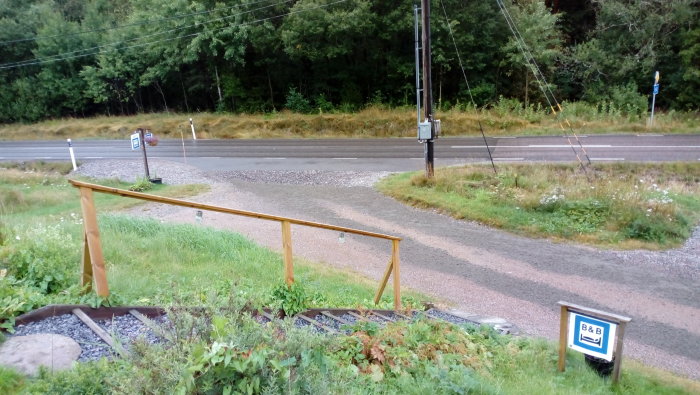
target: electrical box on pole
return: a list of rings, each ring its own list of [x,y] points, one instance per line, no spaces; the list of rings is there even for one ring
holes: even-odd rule
[[[422,55],[423,87],[422,91],[423,95],[423,105],[425,113],[424,121],[420,123],[420,116],[419,114],[418,135],[418,140],[424,143],[425,171],[426,178],[432,178],[434,174],[434,141],[437,137],[436,129],[432,111],[432,91],[431,68],[431,50],[430,27],[430,0],[421,0],[421,13],[422,27],[421,31],[422,43]]]

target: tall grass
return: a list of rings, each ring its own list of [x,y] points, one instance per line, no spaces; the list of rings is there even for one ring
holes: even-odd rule
[[[286,111],[266,114],[236,114],[214,113],[180,114],[151,113],[132,116],[58,119],[29,125],[20,124],[0,125],[0,140],[75,138],[95,138],[126,139],[137,127],[148,127],[161,138],[192,138],[188,119],[193,117],[198,138],[265,138],[414,137],[416,133],[415,108],[390,108],[376,104],[354,113],[334,112],[319,112],[315,114],[299,114]],[[480,134],[479,121],[484,125],[486,136],[516,135],[561,134],[561,124],[565,119],[570,122],[575,131],[589,133],[651,132],[658,133],[695,133],[700,123],[699,114],[674,112],[656,114],[654,129],[647,129],[646,116],[630,114],[608,102],[595,105],[583,103],[564,103],[563,112],[556,116],[547,108],[537,105],[524,106],[516,100],[502,99],[489,108],[477,110],[468,105],[458,104],[438,110],[435,115],[443,121],[443,135],[448,136],[471,136]]]
[[[670,164],[598,164],[589,169],[591,181],[575,165],[514,165],[500,166],[497,176],[490,167],[478,165],[440,169],[435,177],[429,180],[421,173],[406,173],[385,179],[378,185],[381,191],[414,205],[439,208],[456,217],[475,220],[488,225],[532,236],[568,239],[596,245],[623,248],[667,248],[679,245],[685,241],[700,218],[700,163],[674,163]]]

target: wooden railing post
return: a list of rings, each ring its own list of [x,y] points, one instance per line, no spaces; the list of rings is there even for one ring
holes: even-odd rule
[[[400,276],[399,249],[399,240],[392,240],[392,255],[393,277],[394,303],[394,310],[401,310]]]
[[[83,260],[83,266],[90,261],[91,270],[89,271],[83,267],[83,282],[88,272],[94,279],[97,295],[104,297],[109,296],[109,292],[103,255],[100,240],[99,230],[93,197],[92,189],[81,186],[80,190],[82,211],[84,223],[84,232],[85,247],[88,251],[84,251]],[[86,253],[88,257],[86,260]]]
[[[393,270],[393,258],[390,258],[389,262],[381,279],[379,287],[375,295],[374,302],[376,304],[378,304],[381,297],[384,291],[389,278]]]
[[[82,269],[81,282],[81,287],[87,292],[92,290],[92,286],[93,274],[92,265],[90,257],[90,250],[87,239],[87,235],[84,231],[84,235],[83,253],[81,265]]]
[[[566,351],[567,347],[568,327],[568,309],[566,305],[562,305],[560,309],[560,328],[559,347],[558,372],[564,372],[566,364]]]
[[[292,244],[291,233],[291,225],[289,221],[282,221],[283,256],[284,261],[285,281],[287,285],[292,285],[294,281],[293,266]]]

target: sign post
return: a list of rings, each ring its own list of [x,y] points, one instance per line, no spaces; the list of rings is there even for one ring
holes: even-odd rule
[[[560,301],[561,310],[560,325],[560,336],[558,370],[562,373],[565,369],[565,356],[567,347],[593,357],[602,359],[609,362],[613,360],[612,382],[616,383],[619,379],[622,356],[624,331],[627,323],[631,321],[631,318]]]
[[[660,75],[659,71],[655,71],[655,81],[653,87],[652,103],[651,110],[650,122],[650,126],[653,127],[654,121],[655,100],[656,96],[659,92],[659,83]]]

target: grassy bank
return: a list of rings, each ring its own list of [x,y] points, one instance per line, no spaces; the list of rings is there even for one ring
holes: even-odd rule
[[[596,164],[589,169],[589,180],[576,165],[500,165],[496,175],[490,167],[479,165],[439,169],[433,179],[426,179],[422,173],[404,173],[384,179],[379,185],[379,189],[390,196],[420,207],[437,208],[457,218],[473,220],[492,226],[528,236],[571,240],[601,246],[629,249],[634,248],[660,249],[678,246],[684,242],[700,219],[700,163],[673,163],[669,164]]]
[[[132,131],[139,127],[150,127],[160,138],[192,138],[188,119],[193,117],[198,138],[269,138],[414,137],[416,133],[415,108],[390,109],[379,107],[372,107],[356,113],[328,113],[309,115],[286,112],[253,115],[247,114],[220,114],[208,113],[186,114],[142,114],[133,116],[62,119],[32,124],[0,125],[0,139],[5,140],[104,138],[114,139],[127,138]],[[697,133],[700,128],[700,115],[692,113],[661,113],[656,116],[654,129],[646,128],[646,118],[628,116],[613,108],[592,106],[582,103],[567,105],[563,116],[555,117],[540,109],[524,108],[518,104],[505,100],[489,109],[476,111],[472,109],[453,109],[437,112],[436,116],[443,121],[443,135],[448,136],[480,136],[479,120],[483,125],[486,136],[521,135],[556,135],[562,133],[560,124],[563,119],[570,121],[576,133]]]
[[[50,303],[109,303],[170,306],[191,305],[204,306],[206,310],[195,316],[182,309],[171,310],[169,317],[175,323],[164,332],[170,342],[156,346],[137,342],[128,358],[79,364],[69,371],[52,374],[45,371],[36,378],[26,378],[0,367],[0,393],[219,393],[228,391],[246,393],[313,393],[362,394],[369,393],[444,394],[469,392],[490,394],[585,393],[685,394],[700,391],[698,383],[637,365],[626,365],[619,386],[615,388],[586,366],[580,353],[567,353],[567,372],[556,373],[556,350],[552,342],[503,336],[487,328],[463,327],[427,320],[397,323],[382,329],[370,323],[354,325],[352,336],[326,336],[293,327],[290,321],[261,326],[246,311],[264,306],[287,306],[290,301],[308,306],[368,306],[377,284],[354,274],[303,261],[295,262],[295,276],[300,286],[287,291],[282,285],[281,256],[236,234],[194,225],[175,225],[103,212],[120,207],[119,198],[99,195],[100,227],[112,296],[107,302],[81,295],[77,285],[82,241],[77,194],[59,175],[5,169],[0,174],[4,202],[0,232],[0,321],[7,323],[11,315]],[[417,304],[426,297],[408,293],[404,302]],[[390,297],[383,298],[381,308],[390,306]],[[162,186],[157,193],[174,192]],[[56,201],[50,195],[62,196]]]

